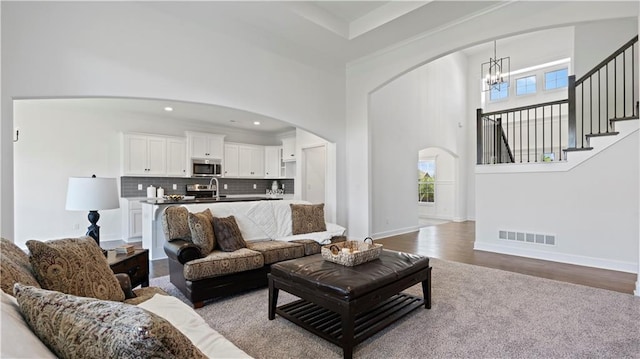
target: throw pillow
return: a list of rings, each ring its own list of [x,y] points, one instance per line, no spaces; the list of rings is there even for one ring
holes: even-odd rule
[[[122,303],[86,298],[15,284],[14,293],[25,320],[40,339],[47,346],[58,356],[64,358],[207,358],[191,342],[186,336],[161,317],[138,307]]]
[[[216,240],[221,250],[227,252],[235,251],[242,248],[246,248],[246,243],[244,240],[237,224],[234,216],[228,216],[230,217],[222,218],[214,217],[213,224]]]
[[[169,206],[164,211],[162,218],[163,231],[167,240],[170,241],[177,239],[191,240],[191,232],[188,223],[188,208],[181,206]]]
[[[0,287],[2,291],[10,295],[13,295],[13,285],[16,283],[20,283],[33,286],[40,287],[31,268],[29,257],[25,252],[12,242],[4,238],[0,238],[0,252],[2,255],[2,264],[0,267]]]
[[[188,213],[188,222],[191,234],[191,238],[193,243],[200,248],[201,254],[206,257],[215,247],[215,238],[213,226],[213,216],[208,208],[204,211],[199,213]]]
[[[310,233],[315,232],[322,232],[326,231],[326,224],[324,216],[324,203],[320,204],[307,205],[299,204],[290,204],[292,216],[292,231],[293,235]]]
[[[125,300],[125,295],[108,263],[107,259],[100,248],[91,237],[62,239],[43,242],[32,240],[27,241],[26,244],[31,253],[30,260],[33,270],[42,288],[79,296],[89,297],[106,300],[121,301]]]

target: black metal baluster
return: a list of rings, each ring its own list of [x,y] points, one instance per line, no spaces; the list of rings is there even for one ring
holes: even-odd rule
[[[623,117],[627,117],[626,106],[626,56],[626,51],[622,53],[622,57],[623,61],[622,69],[623,75],[622,73],[623,87],[623,102],[622,100],[623,106]]]
[[[581,148],[584,148],[584,88],[583,84],[579,84],[581,85]]]
[[[562,147],[562,142],[561,138],[562,130],[562,112],[561,110],[562,106],[560,103],[559,108],[559,122],[558,120],[559,128],[559,149],[558,147],[559,153],[559,160],[562,160],[562,152],[563,154]]]

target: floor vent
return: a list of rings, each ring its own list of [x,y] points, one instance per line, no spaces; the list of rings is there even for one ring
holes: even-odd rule
[[[518,241],[528,243],[540,244],[549,245],[556,245],[556,239],[555,235],[544,234],[523,232],[508,231],[504,230],[499,230],[499,239],[507,240],[512,241]]]

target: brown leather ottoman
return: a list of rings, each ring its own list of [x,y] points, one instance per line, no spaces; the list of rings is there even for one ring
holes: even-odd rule
[[[343,348],[344,358],[352,359],[353,347],[413,310],[423,305],[427,309],[431,307],[431,268],[429,264],[429,258],[401,252],[383,250],[378,259],[352,267],[344,266],[324,260],[320,254],[277,263],[271,266],[271,272],[268,276],[269,286],[269,308],[268,319],[273,320],[277,314],[321,337]],[[281,289],[302,299],[277,307],[278,292]],[[424,299],[399,292],[421,282]]]

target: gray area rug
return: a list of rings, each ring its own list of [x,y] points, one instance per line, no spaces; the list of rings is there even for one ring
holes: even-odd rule
[[[428,310],[420,308],[357,346],[354,352],[354,358],[616,358],[640,358],[640,298],[625,294],[460,263],[432,259],[432,308]],[[254,358],[343,358],[341,349],[278,316],[272,321],[267,320],[268,289],[260,289],[223,299],[212,301],[197,311],[209,325]],[[151,280],[151,285],[158,286],[186,302],[184,297],[169,281],[167,276]],[[279,305],[298,299],[280,290]],[[420,284],[405,290],[410,294],[422,296]]]

